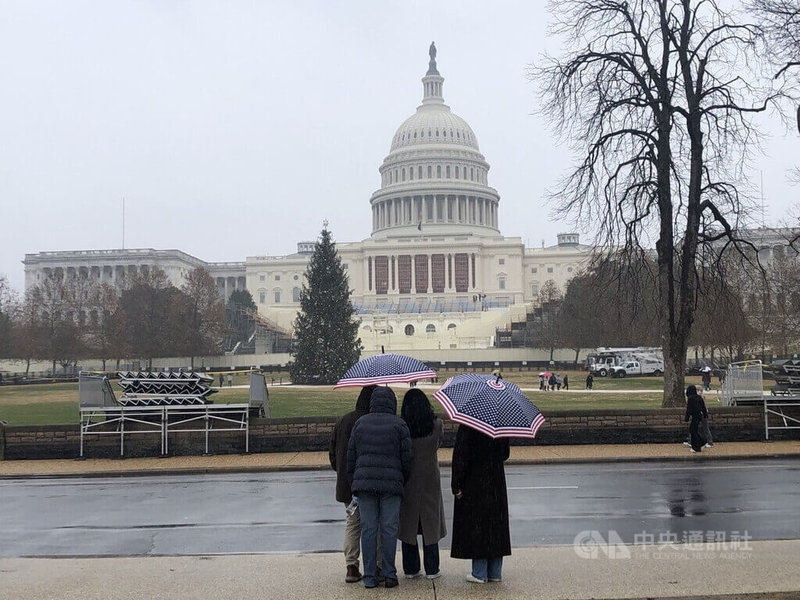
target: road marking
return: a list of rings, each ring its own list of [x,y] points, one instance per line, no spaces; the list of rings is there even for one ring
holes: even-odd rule
[[[508,490],[536,490],[559,489],[578,489],[578,486],[530,486],[528,487],[507,487]]]

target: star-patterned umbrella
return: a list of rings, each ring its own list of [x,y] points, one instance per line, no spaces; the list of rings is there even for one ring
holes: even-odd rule
[[[506,437],[534,437],[545,419],[540,412],[515,384],[503,380],[495,375],[467,373],[449,378],[434,395],[452,420],[482,432],[493,438]]]
[[[427,365],[416,359],[408,356],[396,354],[379,354],[360,361],[351,367],[338,382],[335,388],[375,385],[394,383],[407,383],[437,377],[436,372],[430,369]]]

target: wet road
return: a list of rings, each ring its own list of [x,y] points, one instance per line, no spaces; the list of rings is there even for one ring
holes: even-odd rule
[[[345,509],[333,499],[335,473],[309,471],[280,473],[63,479],[0,480],[0,557],[39,556],[111,556],[340,551]],[[702,463],[620,463],[519,466],[507,468],[513,547],[572,544],[581,532],[597,530],[605,538],[614,531],[624,543],[698,541],[698,535],[758,540],[800,539],[800,462],[788,459]],[[452,518],[452,498],[449,492],[449,469],[442,474],[448,527]],[[449,535],[440,545],[449,547]]]

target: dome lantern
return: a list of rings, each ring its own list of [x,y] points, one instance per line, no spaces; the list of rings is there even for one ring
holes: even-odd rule
[[[444,79],[438,72],[436,61],[436,52],[435,42],[432,42],[429,49],[429,68],[425,76],[422,80],[424,90],[423,105],[432,104],[444,104],[442,92]]]

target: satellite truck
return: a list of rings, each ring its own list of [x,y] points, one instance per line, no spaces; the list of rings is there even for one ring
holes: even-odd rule
[[[601,377],[612,376],[624,377],[630,375],[640,375],[649,374],[658,375],[664,372],[662,348],[656,347],[602,347],[596,349],[587,356],[587,368],[593,375]]]

